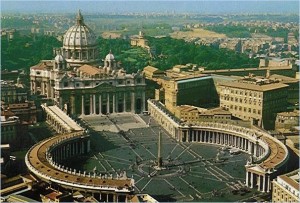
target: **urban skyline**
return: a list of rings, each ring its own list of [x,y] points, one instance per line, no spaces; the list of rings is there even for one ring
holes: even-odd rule
[[[83,10],[87,13],[117,13],[140,12],[146,13],[151,12],[180,13],[192,13],[215,14],[260,14],[271,13],[288,14],[290,13],[295,14],[299,13],[299,1],[226,1],[228,0],[222,1],[125,1],[127,0],[119,1],[65,1],[1,1],[1,8],[2,12],[13,12],[54,13],[71,13],[78,10],[79,8]]]

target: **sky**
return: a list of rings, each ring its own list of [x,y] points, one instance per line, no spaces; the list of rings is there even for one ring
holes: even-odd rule
[[[135,1],[122,0],[102,1],[104,0],[89,1],[51,0],[53,1],[39,0],[40,1],[35,0],[31,1],[19,0],[15,1],[11,0],[1,0],[1,10],[3,13],[8,12],[35,13],[73,13],[80,9],[86,13],[112,13],[145,12],[186,13],[221,14],[229,13],[230,14],[235,13],[239,14],[244,13],[294,13],[299,14],[299,1],[295,0],[290,1],[268,0],[213,0],[207,1],[202,0],[184,1],[169,0],[161,1],[156,0],[152,1],[145,0]]]

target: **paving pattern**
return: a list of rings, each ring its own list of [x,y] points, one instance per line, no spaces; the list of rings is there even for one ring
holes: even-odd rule
[[[228,151],[224,151],[220,150],[220,146],[216,146],[208,144],[192,143],[179,143],[168,136],[166,132],[159,127],[149,116],[129,115],[102,117],[89,117],[83,118],[87,125],[92,129],[99,131],[103,122],[106,127],[111,123],[115,131],[111,132],[102,129],[98,132],[92,132],[91,141],[92,152],[91,156],[80,163],[67,163],[83,170],[90,171],[95,171],[102,174],[117,174],[121,176],[133,177],[135,180],[135,191],[138,193],[147,193],[154,196],[160,201],[237,201],[253,195],[254,191],[242,192],[244,187],[245,177],[245,163],[248,158],[247,154],[230,155]],[[155,164],[158,148],[157,150],[158,134],[160,130],[162,133],[162,154],[164,165],[171,164],[164,170],[158,171],[153,168]],[[220,161],[216,161],[217,153]],[[233,195],[233,191],[239,191]]]

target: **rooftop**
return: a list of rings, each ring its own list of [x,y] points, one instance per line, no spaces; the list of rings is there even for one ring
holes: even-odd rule
[[[90,75],[92,76],[98,74],[100,74],[101,70],[99,68],[89,65],[86,64],[84,65],[79,68],[78,67],[78,71],[82,72],[84,74]]]
[[[280,175],[279,177],[291,186],[297,190],[299,190],[299,185],[300,173],[300,169],[298,169],[296,170],[291,172],[283,175]]]
[[[297,109],[296,111],[290,112],[281,112],[277,114],[278,116],[289,117],[299,117],[299,112]]]
[[[250,82],[246,82],[246,81],[240,80],[241,81],[225,82],[218,83],[222,86],[230,87],[235,88],[251,90],[264,92],[265,91],[269,91],[277,89],[285,88],[289,86],[288,85],[280,83],[275,83],[261,84],[255,84]]]
[[[53,62],[49,60],[50,61],[43,61],[34,66],[33,66],[29,69],[38,70],[44,70],[44,69],[53,67]]]

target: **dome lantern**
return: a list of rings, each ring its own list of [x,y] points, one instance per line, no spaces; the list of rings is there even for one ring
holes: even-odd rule
[[[79,26],[84,25],[84,20],[82,14],[81,16],[81,12],[79,9],[78,12],[76,19],[77,23],[77,25],[81,25]]]

